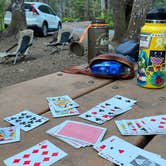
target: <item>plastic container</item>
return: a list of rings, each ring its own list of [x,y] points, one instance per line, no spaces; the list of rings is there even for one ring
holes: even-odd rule
[[[163,88],[166,84],[166,12],[164,9],[160,8],[155,8],[157,9],[152,9],[147,15],[145,25],[141,28],[140,43],[138,61],[138,65],[137,84],[140,86],[147,88]]]
[[[93,74],[108,75],[119,75],[123,72],[122,68],[122,64],[115,61],[102,61],[104,62],[100,62],[95,64],[91,66],[91,71]]]
[[[109,28],[107,24],[106,24],[104,20],[96,19],[94,19],[91,24],[90,28],[88,30],[88,62],[94,57],[101,54],[108,53],[109,45]]]

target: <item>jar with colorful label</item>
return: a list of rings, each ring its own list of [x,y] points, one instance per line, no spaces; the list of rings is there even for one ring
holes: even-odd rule
[[[164,9],[160,8],[155,8],[157,9],[152,9],[147,15],[145,25],[141,28],[140,41],[139,53],[138,60],[137,84],[143,87],[150,88],[163,88],[166,84],[166,12]]]

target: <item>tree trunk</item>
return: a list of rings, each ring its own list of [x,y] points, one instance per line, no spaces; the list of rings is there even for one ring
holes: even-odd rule
[[[84,14],[84,20],[89,20],[89,0],[87,0],[85,1]]]
[[[11,4],[12,10],[12,19],[10,25],[8,27],[4,32],[4,36],[10,36],[15,35],[21,30],[26,29],[27,25],[26,27],[26,19],[24,9],[24,0],[12,0],[12,6]]]
[[[147,12],[151,6],[153,0],[134,0],[133,7],[132,6],[132,11],[128,27],[127,31],[127,35],[125,36],[129,39],[132,39],[137,41],[139,40],[139,36],[141,27],[144,23],[146,16]]]
[[[58,4],[59,10],[58,8],[59,12],[58,11],[59,15],[59,16],[62,20],[63,12],[62,0],[58,0]]]
[[[101,0],[101,15],[104,16],[104,13],[106,9],[106,1],[105,0]]]
[[[116,41],[120,41],[123,37],[127,29],[126,16],[126,8],[124,0],[113,0],[112,2],[113,10],[113,14],[114,26],[115,32],[113,40]]]

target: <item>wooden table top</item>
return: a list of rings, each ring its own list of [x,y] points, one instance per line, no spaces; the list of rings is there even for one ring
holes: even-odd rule
[[[21,141],[15,143],[0,145],[0,166],[3,166],[3,160],[20,152],[27,149],[36,144],[46,139],[50,141],[66,152],[69,155],[55,163],[54,165],[59,166],[89,166],[93,165],[104,166],[113,165],[112,163],[98,156],[97,152],[91,147],[76,149],[58,139],[46,134],[47,130],[57,125],[67,119],[83,122],[95,125],[95,123],[82,119],[77,116],[73,116],[60,118],[53,118],[48,108],[46,97],[68,95],[81,105],[78,109],[80,113],[86,112],[87,110],[104,101],[118,94],[124,96],[137,100],[137,104],[129,111],[116,117],[113,119],[99,126],[107,128],[107,131],[103,139],[104,139],[112,135],[116,135],[121,138],[135,145],[145,149],[159,154],[166,159],[166,151],[164,146],[166,142],[165,141],[166,135],[148,136],[122,136],[115,125],[114,120],[119,119],[134,119],[149,116],[165,114],[166,102],[166,88],[160,89],[147,89],[137,86],[135,78],[130,80],[121,80],[113,81],[109,79],[99,79],[82,75],[75,75],[60,72],[49,75],[32,80],[20,83],[6,88],[0,89],[0,127],[11,126],[2,119],[7,116],[12,115],[26,109],[49,118],[48,122],[28,132],[21,131]]]

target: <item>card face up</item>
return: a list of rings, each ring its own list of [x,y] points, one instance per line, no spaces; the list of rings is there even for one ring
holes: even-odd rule
[[[78,115],[79,113],[79,111],[75,108],[70,108],[65,110],[61,110],[59,111],[55,109],[54,104],[50,103],[48,104],[53,117],[62,117],[69,116]]]
[[[94,145],[94,149],[98,151],[98,155],[105,159],[110,161],[120,166],[143,166],[148,165],[146,166],[152,165],[159,166],[163,166],[166,164],[166,160],[162,159],[161,156],[147,151],[133,145],[116,136],[111,136],[103,141]]]
[[[73,99],[66,95],[65,96],[51,97],[47,97],[48,104],[53,117],[60,117],[69,116],[78,115],[79,113],[79,111],[75,108],[80,106],[78,105],[80,104],[76,103]]]
[[[66,153],[56,146],[47,140],[43,140],[45,141],[41,142],[34,146],[26,150],[11,157],[5,160],[4,159],[4,163],[8,166],[16,165],[19,166],[24,166],[22,165],[31,166],[49,166],[53,164],[59,160],[67,156],[67,153]]]
[[[46,123],[49,119],[47,118],[33,113],[28,110],[24,110],[26,111],[23,111],[17,114],[4,118],[4,120],[16,126],[21,127],[19,128],[25,131],[28,131],[33,129],[44,123]]]
[[[47,97],[47,100],[48,102],[53,104],[55,109],[55,110],[60,111],[68,109],[73,108],[79,107],[79,104],[72,100],[69,96],[65,95],[66,96],[51,97]]]
[[[160,115],[156,116],[153,116],[145,117],[138,119],[132,119],[116,120],[115,123],[122,135],[147,135],[162,134],[166,134],[166,115]]]
[[[0,128],[0,144],[4,144],[9,143],[20,141],[20,128],[13,126],[12,127],[8,127]]]
[[[80,117],[89,121],[90,121],[94,122],[98,124],[102,124],[109,120],[118,115],[126,112],[129,111],[136,102],[137,101],[126,97],[125,97],[118,95],[116,95],[109,99],[101,103],[100,103],[86,112],[78,116]]]

